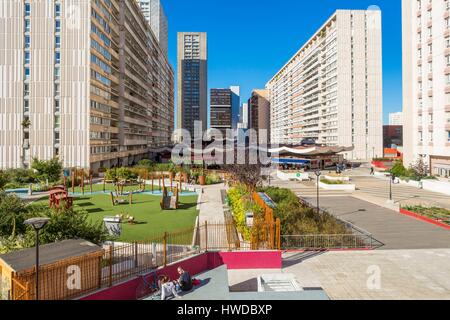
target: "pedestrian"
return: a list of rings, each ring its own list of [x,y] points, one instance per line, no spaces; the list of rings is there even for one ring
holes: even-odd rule
[[[374,175],[375,174],[374,171],[374,167],[371,167],[370,175]]]

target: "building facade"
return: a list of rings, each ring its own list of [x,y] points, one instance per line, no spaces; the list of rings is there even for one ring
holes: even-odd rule
[[[161,49],[167,57],[168,54],[168,34],[169,30],[168,21],[164,8],[160,0],[136,0],[139,4],[143,13],[159,43]]]
[[[386,150],[386,148],[391,148],[395,149],[403,147],[403,126],[399,125],[387,125],[383,126],[383,146]]]
[[[211,89],[210,94],[210,127],[222,131],[225,138],[226,131],[232,129],[232,106],[233,94],[231,89]]]
[[[178,62],[177,76],[178,90],[177,95],[178,99],[177,104],[177,129],[184,129],[190,132],[192,138],[194,135],[194,125],[196,121],[201,121],[202,125],[201,127],[203,132],[207,130],[207,34],[203,32],[180,32],[178,35],[178,44],[177,46],[178,54],[177,58]]]
[[[369,159],[373,156],[383,156],[382,109],[382,59],[381,12],[377,10],[337,10],[323,25],[267,84],[266,88],[270,90],[271,119],[271,137],[273,143],[286,144],[298,144],[304,139],[313,139],[320,145],[354,147],[354,150],[345,154],[348,159]]]
[[[66,168],[76,167],[96,170],[117,165],[129,165],[148,155],[149,148],[170,144],[171,124],[173,120],[173,72],[136,2],[121,0],[75,0],[71,1],[49,0],[35,1],[23,0],[19,1],[2,1],[0,10],[0,37],[5,40],[0,55],[0,68],[3,76],[0,85],[0,168],[28,167],[34,157],[43,160],[58,156]]]
[[[403,124],[403,114],[402,112],[398,112],[396,113],[390,113],[389,116],[389,125],[394,126],[402,126]]]
[[[269,95],[269,91],[264,89],[257,89],[252,91],[251,97],[248,102],[249,125],[249,129],[252,129],[258,132],[260,130],[266,130],[268,140],[271,136],[270,131],[271,127],[270,108]]]
[[[239,129],[248,129],[249,123],[249,110],[248,103],[243,103],[240,112],[240,117],[239,115],[240,120],[238,126]]]
[[[450,175],[450,14],[450,5],[448,0],[419,0],[412,1],[402,0],[403,20],[403,82],[404,146],[404,159],[406,167],[421,159],[430,167],[431,174],[444,177]]]
[[[240,97],[240,87],[238,86],[231,86],[230,88],[232,95],[232,107],[231,105],[232,111],[232,127],[233,129],[237,129],[239,121],[240,109],[241,100]]]

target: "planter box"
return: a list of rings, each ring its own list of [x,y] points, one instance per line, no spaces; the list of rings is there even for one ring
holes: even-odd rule
[[[308,181],[310,180],[309,175],[308,173],[304,173],[297,171],[279,171],[278,169],[277,173],[277,177],[281,180],[286,181],[294,180],[303,181]]]
[[[355,191],[356,189],[356,185],[354,184],[335,184],[337,185],[332,184],[328,184],[321,182],[319,182],[319,187],[322,189],[329,190],[348,191]]]
[[[387,177],[391,174],[388,172],[379,172],[375,171],[374,174],[376,177]]]
[[[450,225],[448,225],[444,223],[438,221],[421,215],[417,213],[409,211],[405,209],[401,208],[400,211],[401,214],[429,223],[446,229],[449,230],[450,230]]]
[[[335,177],[337,176],[330,176],[326,175],[323,177],[327,180],[332,181],[340,181],[349,182],[350,180],[350,178],[345,176]]]

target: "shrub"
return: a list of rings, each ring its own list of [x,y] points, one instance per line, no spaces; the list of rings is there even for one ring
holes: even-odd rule
[[[239,186],[229,190],[228,195],[228,200],[230,208],[233,214],[234,219],[238,230],[248,241],[250,234],[250,230],[246,224],[246,212],[251,209],[244,199],[248,199],[249,195],[245,188]]]
[[[7,176],[8,175],[10,183],[18,185],[21,187],[27,185],[31,183],[35,183],[36,181],[35,174],[33,170],[27,169],[11,169],[6,172]]]
[[[346,184],[346,182],[342,180],[335,180],[321,179],[320,181],[323,183],[331,185],[341,185]]]
[[[11,195],[4,193],[0,193],[0,236],[5,237],[10,237],[14,238],[18,234],[23,234],[25,231],[24,221],[29,217],[28,210],[24,202],[20,198],[15,195]]]
[[[116,181],[121,180],[126,180],[137,179],[138,175],[135,171],[129,168],[123,167],[119,168],[116,168],[110,169],[105,172],[105,178],[108,180]]]
[[[210,174],[206,176],[206,184],[209,185],[217,184],[222,182],[221,177],[219,175],[215,174]]]
[[[54,158],[50,160],[46,161],[42,161],[34,158],[32,162],[32,168],[36,171],[35,175],[36,179],[43,183],[47,182],[54,183],[60,180],[62,173],[63,167],[61,163],[58,158]]]
[[[9,178],[5,172],[1,171],[0,172],[0,190],[4,190],[9,181]]]

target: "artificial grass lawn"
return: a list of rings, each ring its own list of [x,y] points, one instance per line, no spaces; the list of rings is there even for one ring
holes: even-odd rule
[[[130,215],[135,218],[136,224],[131,225],[125,222],[122,225],[122,235],[116,241],[129,242],[151,240],[153,236],[158,236],[166,232],[174,232],[189,228],[193,229],[198,212],[196,208],[197,204],[197,196],[180,196],[180,208],[177,210],[161,210],[160,205],[161,196],[156,196],[140,194],[133,195],[133,204],[129,205],[128,203],[119,205],[113,207],[111,201],[110,195],[106,194],[93,195],[85,194],[84,196],[76,197],[74,201],[74,208],[77,210],[81,209],[87,211],[94,222],[102,222],[105,216]],[[39,203],[48,204],[47,198],[38,202]]]
[[[415,206],[405,206],[404,209],[432,219],[439,220],[443,220],[443,222],[450,225],[450,210],[443,208],[435,207],[427,208],[429,207]]]

